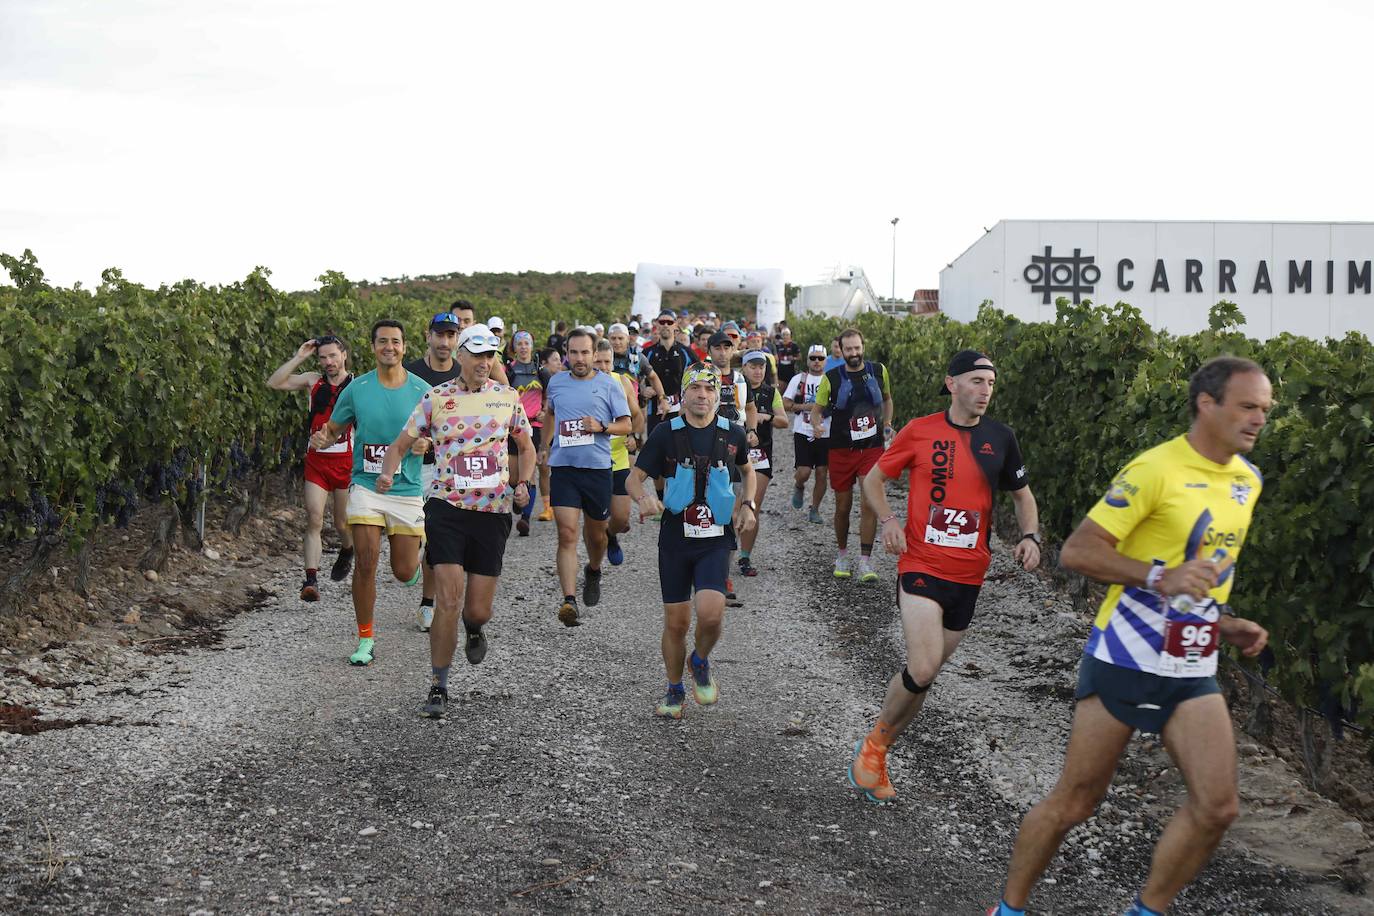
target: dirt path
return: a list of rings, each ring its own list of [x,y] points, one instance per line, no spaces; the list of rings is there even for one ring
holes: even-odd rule
[[[768,496],[760,578],[736,582],[747,605],[731,612],[715,660],[723,698],[714,710],[690,706],[682,723],[658,722],[650,713],[662,685],[654,533],[648,525],[627,537],[627,565],[607,572],[605,597],[585,626],[567,631],[554,620],[553,526],[537,523],[532,538],[511,540],[486,663],[454,668],[452,717],[440,724],[413,715],[427,685],[427,642],[412,626],[418,592],[390,583],[379,594],[377,664],[361,671],[343,663],[353,644],[346,584],[327,583],[320,605],[297,602],[294,557],[273,560],[277,597],[232,622],[218,646],[147,658],[145,671],[127,678],[38,692],[70,703],[62,715],[123,724],[0,736],[0,908],[8,912],[469,912],[510,911],[976,913],[996,898],[1018,817],[1057,775],[1083,625],[1040,579],[996,565],[971,636],[937,686],[919,727],[893,754],[899,802],[879,809],[856,796],[843,778],[853,740],[868,725],[899,650],[891,597],[893,562],[884,558],[882,585],[866,587],[830,579],[831,535],[787,507],[785,488]],[[1174,913],[1357,913],[1374,911],[1331,878],[1334,851],[1369,848],[1362,828],[1306,792],[1273,757],[1246,756],[1247,815],[1216,859]],[[1035,898],[1036,912],[1099,914],[1120,910],[1141,882],[1161,816],[1178,791],[1157,746],[1136,742],[1105,810],[1075,835]],[[1256,837],[1287,830],[1285,868]]]

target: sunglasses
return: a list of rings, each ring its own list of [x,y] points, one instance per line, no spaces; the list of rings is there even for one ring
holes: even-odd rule
[[[337,336],[331,335],[327,335],[325,336],[317,337],[315,340],[315,344],[317,348],[332,344],[337,345],[342,345],[342,341]]]
[[[463,346],[471,351],[471,345],[476,344],[480,346],[487,346],[499,349],[501,342],[498,337],[478,334],[469,336],[463,343]]]
[[[457,316],[449,312],[442,312],[434,315],[431,320],[431,324],[452,324],[457,325],[460,323]]]
[[[821,356],[809,356],[807,361],[823,361],[827,357]]]
[[[677,324],[675,320],[662,319],[657,321],[657,324],[661,326],[669,326]]]

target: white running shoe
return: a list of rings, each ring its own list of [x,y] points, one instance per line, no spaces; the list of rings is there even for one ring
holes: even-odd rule
[[[435,609],[431,606],[421,606],[417,612],[417,626],[421,632],[429,632],[431,628]]]
[[[861,555],[858,562],[859,580],[862,583],[877,581],[879,577],[873,567],[871,558],[866,556]]]
[[[843,556],[837,556],[834,566],[833,575],[835,579],[849,579],[852,575],[850,569],[848,555]]]

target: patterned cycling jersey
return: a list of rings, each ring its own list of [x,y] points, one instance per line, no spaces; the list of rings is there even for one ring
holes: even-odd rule
[[[899,431],[877,465],[887,478],[898,478],[903,470],[910,470],[908,513],[905,529],[906,548],[898,564],[899,573],[924,572],[952,582],[981,586],[990,560],[989,533],[995,490],[1015,491],[1029,484],[1016,436],[1009,427],[984,417],[976,425],[967,427],[954,424],[946,412],[913,419]]]
[[[1226,556],[1235,563],[1245,539],[1262,485],[1261,472],[1238,454],[1222,466],[1200,455],[1182,434],[1135,457],[1116,477],[1110,489],[1086,516],[1118,539],[1117,552],[1144,562],[1172,567],[1192,559]],[[1160,595],[1142,587],[1112,586],[1100,608],[1084,651],[1096,659],[1126,668],[1173,677],[1207,676],[1215,672],[1218,608],[1227,600],[1234,580],[1234,564],[1224,572],[1208,600],[1183,613],[1171,610]]]

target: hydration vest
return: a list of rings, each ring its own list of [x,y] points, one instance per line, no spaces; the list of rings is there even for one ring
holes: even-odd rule
[[[849,410],[854,388],[847,366],[843,365],[829,371],[833,373],[839,371],[839,381],[836,385],[832,376],[832,389],[831,410],[843,412]],[[863,381],[870,403],[876,407],[882,405],[883,401],[877,365],[870,361],[865,361]]]
[[[670,422],[677,470],[665,485],[664,507],[670,512],[681,515],[689,505],[705,503],[709,508],[717,524],[729,525],[734,509],[734,495],[727,462],[730,421],[722,417],[716,417],[711,455],[697,455],[693,453],[686,421],[677,416]]]

